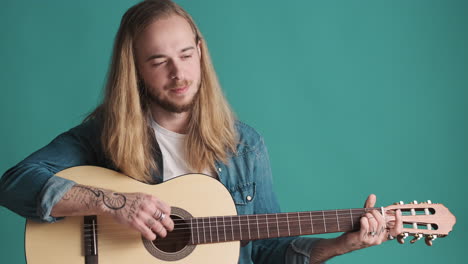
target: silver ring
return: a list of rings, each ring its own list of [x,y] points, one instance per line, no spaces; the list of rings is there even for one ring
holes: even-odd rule
[[[374,237],[376,234],[376,232],[372,231],[368,233],[370,236]]]
[[[154,218],[159,221],[161,218],[163,214],[162,211],[156,210],[156,211],[153,215]]]
[[[389,233],[387,237],[389,239],[387,240],[392,240],[396,238],[391,235]]]
[[[163,213],[161,213],[161,215],[158,220],[161,221],[163,221],[165,219],[166,215]]]

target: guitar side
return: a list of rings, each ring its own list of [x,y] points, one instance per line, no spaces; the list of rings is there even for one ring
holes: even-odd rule
[[[178,177],[158,185],[150,185],[139,182],[119,173],[107,169],[90,166],[82,166],[68,169],[56,174],[62,177],[83,184],[113,190],[117,192],[142,192],[154,195],[171,205],[186,210],[194,217],[199,217],[225,215],[236,215],[236,208],[229,193],[224,186],[214,179],[206,175],[194,174]],[[168,263],[178,264],[183,263],[209,263],[237,263],[239,256],[240,241],[197,245],[190,254],[178,260],[172,261],[167,261],[159,259],[150,254],[144,246],[139,232],[119,224],[108,217],[98,216],[98,241],[99,263],[111,263],[115,264],[124,263],[153,263],[157,264]],[[28,220],[26,225],[25,244],[27,264],[60,263],[80,264],[85,263],[83,232],[83,216],[80,217],[67,217],[63,220],[56,223],[39,223]]]

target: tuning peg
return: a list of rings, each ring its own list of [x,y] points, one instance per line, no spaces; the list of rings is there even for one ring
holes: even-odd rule
[[[437,238],[437,235],[427,235],[425,239],[425,241],[426,245],[431,246],[433,245],[433,241]]]
[[[405,239],[408,237],[408,233],[402,233],[398,235],[397,238],[398,243],[403,244],[405,243]]]
[[[421,234],[415,234],[414,238],[409,242],[412,243],[412,244],[419,240],[423,237]]]
[[[411,201],[410,204],[418,204],[418,203],[415,199],[412,203]]]
[[[427,204],[432,204],[431,200],[429,200],[428,199]]]

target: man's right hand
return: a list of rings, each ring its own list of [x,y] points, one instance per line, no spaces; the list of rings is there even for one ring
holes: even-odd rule
[[[117,193],[109,190],[82,185],[74,185],[52,209],[51,215],[55,217],[68,216],[93,215],[111,215],[117,222],[133,228],[141,233],[147,240],[154,240],[158,236],[165,237],[168,231],[174,230],[174,223],[170,217],[171,209],[169,205],[154,196],[142,193]]]

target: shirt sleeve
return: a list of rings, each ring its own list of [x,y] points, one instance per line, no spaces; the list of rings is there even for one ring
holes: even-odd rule
[[[273,264],[286,263],[290,264],[309,263],[310,252],[319,238],[297,237],[285,237],[278,238],[259,240],[253,242],[252,253],[252,261],[255,263],[264,263]],[[280,212],[280,207],[277,198],[273,191],[272,176],[268,152],[262,137],[259,145],[256,149],[256,156],[257,158],[254,171],[257,183],[255,214],[272,213]]]
[[[82,165],[94,165],[97,159],[96,156],[95,146],[99,137],[95,133],[95,128],[92,121],[88,121],[58,136],[49,144],[31,155],[13,167],[6,171],[0,180],[0,205],[6,207],[16,213],[31,220],[50,222],[56,221],[60,218],[51,217],[50,213],[53,207],[62,197],[76,182],[55,176],[56,173],[67,168]]]

